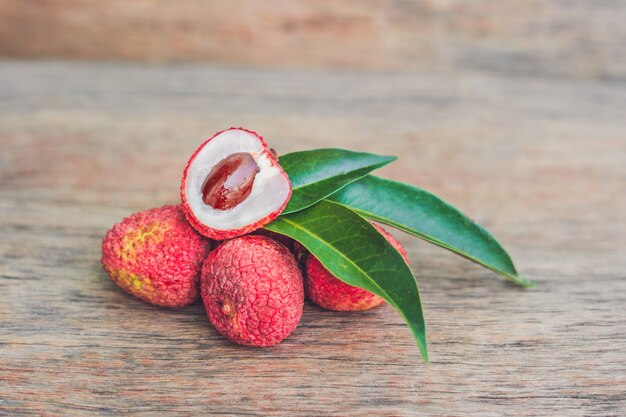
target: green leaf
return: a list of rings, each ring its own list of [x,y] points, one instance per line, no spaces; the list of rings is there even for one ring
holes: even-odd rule
[[[280,156],[280,164],[288,175],[292,184],[293,192],[290,200],[283,213],[285,214],[298,211],[310,206],[321,200],[350,183],[363,177],[375,169],[379,168],[393,161],[398,158],[391,156],[385,156],[339,149],[318,149],[306,151],[296,152]]]
[[[327,201],[322,201],[305,210],[281,216],[264,228],[293,238],[304,246],[334,275],[346,283],[365,289],[381,297],[397,309],[407,323],[415,338],[424,361],[428,361],[425,326],[418,286],[411,270],[399,252],[366,220],[351,210],[339,204]]]
[[[373,176],[368,176],[358,181],[354,182],[328,198],[330,200],[348,207],[363,216],[392,226],[456,253],[487,268],[524,287],[534,287],[533,282],[519,276],[509,255],[490,233],[471,220],[454,207],[429,192],[417,188],[410,185]]]

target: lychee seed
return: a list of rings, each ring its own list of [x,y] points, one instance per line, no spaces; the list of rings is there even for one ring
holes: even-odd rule
[[[253,157],[248,153],[234,153],[223,160],[216,165],[207,176],[202,187],[202,194],[204,203],[209,205],[218,210],[227,210],[233,208],[247,198],[251,192],[253,183],[256,175],[260,170]]]

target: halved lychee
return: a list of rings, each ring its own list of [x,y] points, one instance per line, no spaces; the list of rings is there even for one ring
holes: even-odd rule
[[[271,222],[283,211],[288,202],[292,192],[291,184],[287,175],[280,166],[274,152],[269,149],[263,138],[254,132],[240,128],[231,128],[216,134],[201,145],[191,157],[184,171],[181,186],[182,207],[188,220],[198,232],[212,239],[219,240],[243,235],[251,232]]]

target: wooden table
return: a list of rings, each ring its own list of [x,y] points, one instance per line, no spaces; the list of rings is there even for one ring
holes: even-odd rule
[[[626,416],[626,86],[623,82],[492,76],[469,72],[419,73],[306,72],[189,66],[156,66],[0,61],[0,415],[174,415],[213,414],[274,415],[349,415]],[[539,283],[533,291],[516,288],[491,273],[428,244],[397,233],[407,248],[421,288],[428,325],[431,363],[424,366],[405,324],[389,305],[360,314],[330,313],[307,302],[299,328],[279,346],[263,349],[242,348],[225,340],[213,330],[200,303],[183,310],[158,309],[126,295],[110,281],[100,267],[100,240],[112,223],[133,212],[178,200],[179,176],[188,156],[206,136],[234,124],[260,131],[279,152],[333,146],[401,156],[380,174],[426,188],[455,204],[494,233],[514,257],[521,272]]]

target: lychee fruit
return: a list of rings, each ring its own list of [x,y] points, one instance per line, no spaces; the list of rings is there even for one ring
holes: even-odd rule
[[[197,299],[199,292],[199,280],[202,264],[210,250],[211,242],[198,234],[186,220],[180,206],[167,205],[162,207],[136,213],[116,224],[106,233],[102,243],[102,265],[113,281],[125,291],[149,303],[166,307],[182,307],[190,304]]]
[[[201,284],[201,293],[209,320],[221,334],[236,343],[248,346],[271,346],[280,342],[294,331],[302,315],[304,297],[303,278],[293,256],[285,246],[267,237],[258,235],[246,235],[223,243],[208,256],[202,269]]]
[[[239,128],[231,128],[216,134],[201,145],[191,157],[184,171],[181,186],[182,207],[187,218],[194,228],[203,235],[212,239],[219,240],[240,236],[251,232],[271,222],[283,211],[291,196],[292,188],[288,177],[279,164],[277,156],[267,145],[263,138],[254,132]]]
[[[306,279],[305,289],[308,298],[320,306],[327,309],[339,311],[358,311],[370,309],[379,305],[385,301],[382,298],[370,292],[360,288],[352,286],[340,280],[334,276],[312,255],[308,254],[305,261]],[[383,235],[392,246],[399,251],[408,264],[407,253],[400,243],[394,237],[381,227],[372,223],[379,233]]]

